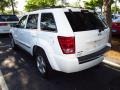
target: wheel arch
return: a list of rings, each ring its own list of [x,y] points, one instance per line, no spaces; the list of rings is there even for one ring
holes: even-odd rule
[[[39,45],[34,45],[33,47],[33,51],[32,54],[34,58],[35,56],[35,52],[36,54],[37,50],[41,50],[44,51],[44,52],[46,55],[48,59],[48,61],[50,65],[52,68],[52,69],[60,71],[60,70],[57,65],[53,56],[52,54],[51,56],[51,52],[46,48],[46,49],[43,47],[37,46]]]
[[[32,52],[33,50],[32,55],[35,57],[36,54],[35,54],[38,50],[42,50],[45,51],[39,46],[35,45],[34,44],[33,48]]]

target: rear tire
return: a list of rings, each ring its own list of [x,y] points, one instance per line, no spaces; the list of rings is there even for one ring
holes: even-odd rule
[[[48,59],[44,51],[40,49],[41,50],[38,50],[35,56],[36,61],[38,70],[40,75],[42,78],[47,78],[45,79],[49,78],[52,72],[52,69],[48,61]]]

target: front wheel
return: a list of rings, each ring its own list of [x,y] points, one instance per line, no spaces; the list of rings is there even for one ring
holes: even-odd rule
[[[17,47],[17,46],[14,41],[13,37],[11,35],[10,39],[11,37],[11,45],[12,49],[16,49]]]

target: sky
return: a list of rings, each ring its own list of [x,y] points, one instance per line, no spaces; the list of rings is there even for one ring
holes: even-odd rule
[[[26,3],[25,4],[26,0],[16,0],[17,2],[17,6],[16,4],[17,10],[22,11],[24,10],[24,6]]]
[[[26,4],[26,0],[15,0],[17,1],[17,5],[15,6],[17,6],[17,10],[22,11],[24,10],[24,5]],[[71,3],[79,0],[66,0]],[[84,0],[80,0],[82,1]]]

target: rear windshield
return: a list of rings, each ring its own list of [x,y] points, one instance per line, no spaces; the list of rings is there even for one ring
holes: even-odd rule
[[[99,19],[97,15],[97,14],[89,12],[75,12],[69,11],[71,12],[65,12],[65,14],[74,32],[81,31],[85,31],[97,29],[105,29],[106,27],[105,23],[101,22],[103,21]]]
[[[15,15],[0,15],[0,22],[4,22],[13,21],[19,21],[18,17]]]

